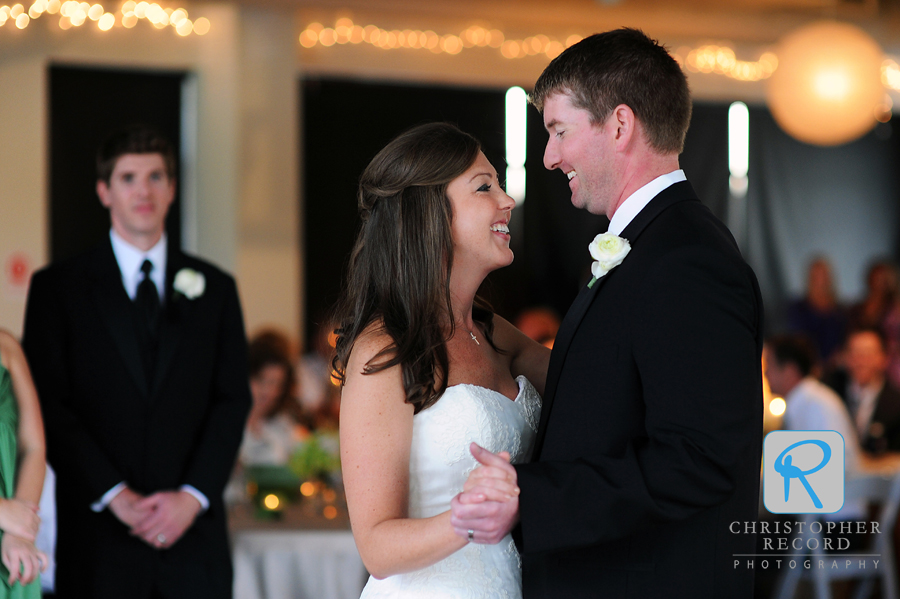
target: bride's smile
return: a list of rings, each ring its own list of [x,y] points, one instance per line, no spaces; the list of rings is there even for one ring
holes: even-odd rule
[[[473,165],[448,185],[447,193],[453,213],[451,229],[454,246],[454,269],[464,268],[478,270],[480,277],[493,270],[509,265],[513,259],[513,253],[509,246],[510,237],[509,226],[510,215],[515,202],[501,187],[496,171],[483,153],[479,153]]]

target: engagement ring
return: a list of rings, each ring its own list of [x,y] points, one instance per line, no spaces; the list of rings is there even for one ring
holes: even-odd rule
[[[166,543],[166,539],[165,535],[160,533],[161,534],[158,534],[156,538],[159,543],[164,545]]]
[[[474,530],[470,529],[468,531],[468,541],[470,542],[474,541]]]

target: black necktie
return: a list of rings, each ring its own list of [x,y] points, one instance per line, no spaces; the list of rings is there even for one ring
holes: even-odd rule
[[[145,259],[141,267],[141,271],[144,275],[138,286],[136,298],[135,302],[139,312],[145,320],[151,335],[151,338],[155,338],[157,327],[160,308],[160,302],[157,288],[150,276],[150,274],[154,267],[150,260]]]

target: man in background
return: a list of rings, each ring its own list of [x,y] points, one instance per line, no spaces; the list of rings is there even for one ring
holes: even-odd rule
[[[250,401],[246,365],[246,343],[235,281],[214,266],[180,252],[177,240],[166,238],[164,221],[175,196],[175,157],[170,143],[148,127],[133,127],[108,138],[98,153],[97,193],[111,220],[110,236],[85,255],[49,266],[33,276],[27,306],[23,344],[32,367],[45,418],[49,459],[57,474],[58,533],[56,587],[58,597],[123,598],[231,598],[232,575],[222,494],[234,462]]]
[[[804,336],[797,334],[773,336],[766,341],[763,352],[766,376],[773,394],[782,396],[786,404],[783,420],[783,428],[787,430],[816,431],[825,430],[838,432],[844,438],[845,454],[845,471],[848,478],[859,474],[863,466],[861,451],[856,431],[844,404],[833,390],[812,376],[817,357],[811,342]],[[837,521],[851,521],[864,520],[868,517],[864,502],[847,501],[843,508],[834,514],[828,515],[826,519]]]
[[[887,372],[889,362],[884,335],[879,329],[864,328],[851,332],[846,343],[845,370],[837,373],[829,379],[829,383],[845,402],[856,429],[862,449],[873,455],[880,455],[887,451],[900,451],[900,392],[888,381]]]

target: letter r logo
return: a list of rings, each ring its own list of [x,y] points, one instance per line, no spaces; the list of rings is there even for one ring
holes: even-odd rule
[[[773,431],[767,435],[764,444],[764,463],[763,468],[764,504],[771,513],[834,513],[842,508],[844,501],[844,438],[836,431]]]

